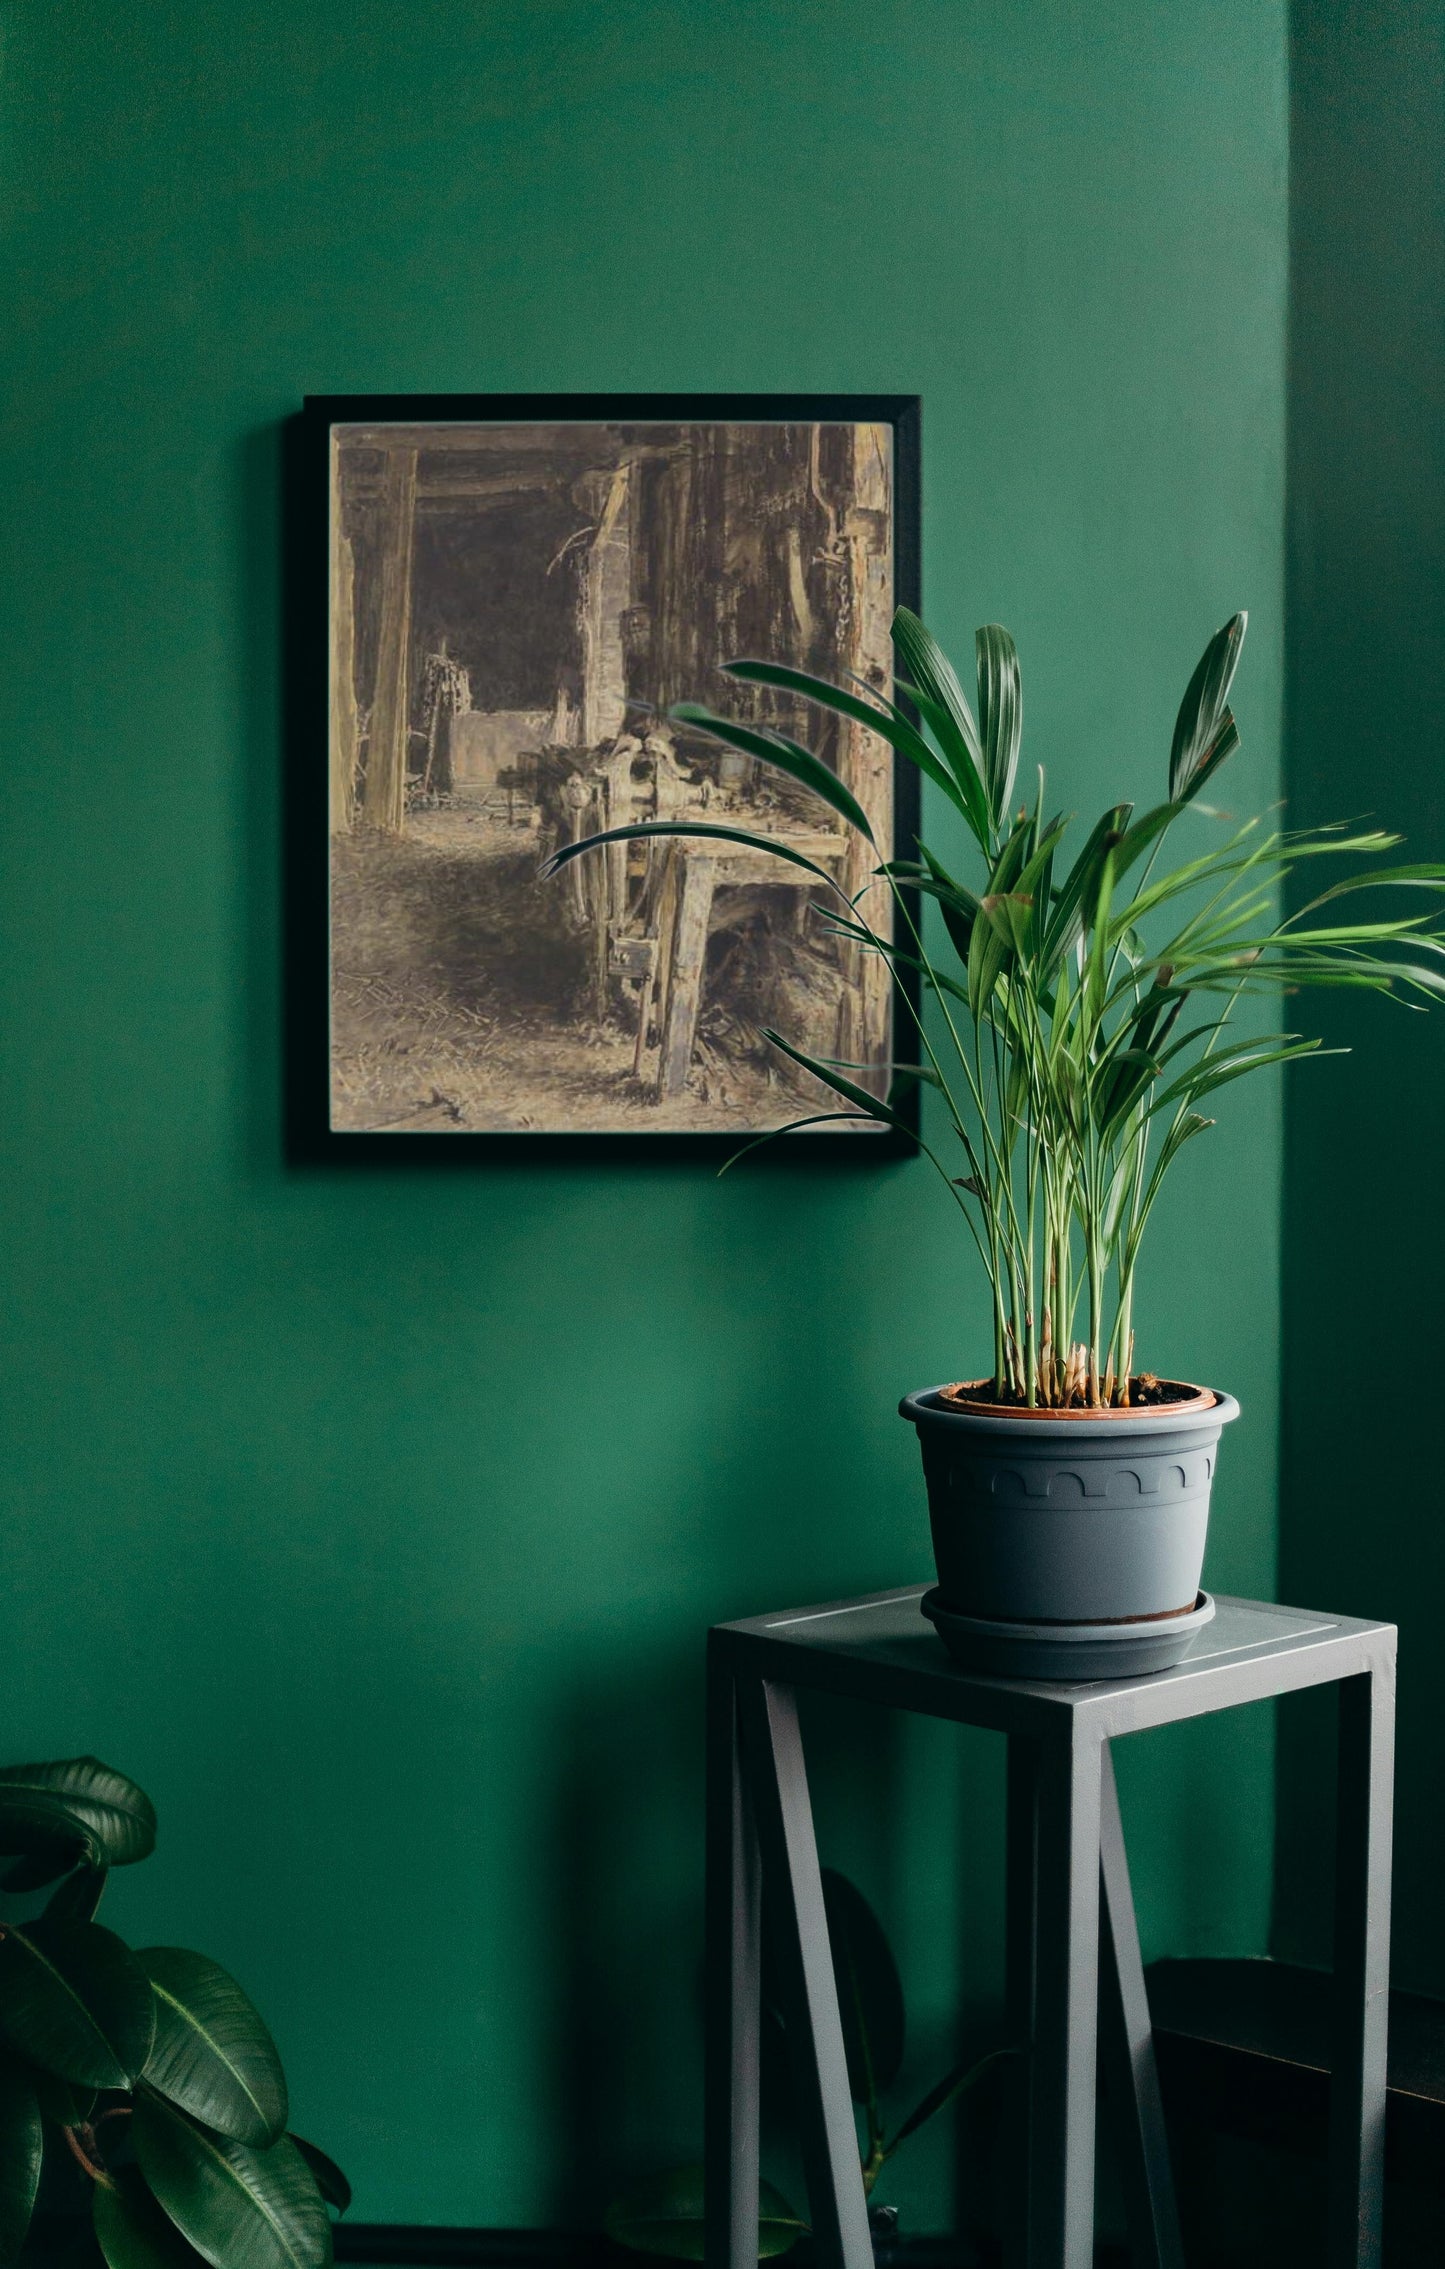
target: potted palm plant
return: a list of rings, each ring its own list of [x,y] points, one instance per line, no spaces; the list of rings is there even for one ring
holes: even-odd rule
[[[768,661],[728,664],[734,679],[825,709],[877,733],[928,780],[971,838],[978,871],[959,878],[923,843],[916,858],[892,856],[850,790],[823,760],[771,724],[741,724],[686,703],[673,717],[800,780],[878,853],[868,886],[851,897],[817,864],[816,917],[833,936],[887,961],[917,1032],[919,1061],[870,1086],[868,1068],[809,1055],[772,1030],[768,1041],[818,1082],[820,1109],[783,1129],[860,1115],[907,1131],[897,1081],[921,1080],[932,1099],[919,1146],[976,1249],[992,1293],[991,1369],[903,1398],[921,1440],[939,1582],[923,1605],[954,1650],[985,1666],[1084,1676],[1157,1667],[1180,1652],[1213,1605],[1199,1589],[1216,1444],[1239,1408],[1230,1395],[1160,1375],[1136,1356],[1136,1290],[1141,1249],[1163,1184],[1189,1144],[1214,1123],[1200,1106],[1234,1080],[1317,1051],[1320,1042],[1238,1013],[1313,985],[1360,987],[1419,1002],[1445,992],[1438,910],[1445,865],[1379,863],[1401,838],[1372,829],[1284,830],[1263,817],[1233,825],[1199,799],[1240,740],[1228,699],[1247,625],[1238,613],[1209,641],[1177,712],[1164,800],[1144,812],[1112,804],[1070,855],[1070,815],[1047,810],[1044,779],[1019,796],[1022,689],[1014,640],[997,624],[978,631],[976,711],[947,657],[914,613],[899,608],[892,627],[900,696],[835,684]],[[810,865],[763,835],[682,820],[623,827],[557,851],[550,871],[610,840],[672,834],[720,835]],[[1203,815],[1215,829],[1161,872],[1162,853]],[[1363,918],[1341,919],[1340,900],[1364,892]],[[1299,877],[1334,876],[1301,893]]]

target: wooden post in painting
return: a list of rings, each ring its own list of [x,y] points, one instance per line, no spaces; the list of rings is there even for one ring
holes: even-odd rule
[[[887,426],[860,424],[853,428],[853,492],[844,525],[851,593],[845,668],[886,693],[892,690],[891,628],[893,593],[889,533],[890,493],[892,485],[891,430]],[[863,888],[879,861],[892,856],[891,793],[893,758],[888,744],[862,726],[847,723],[840,738],[838,773],[870,818],[878,845],[877,854],[850,829],[841,880],[850,896]],[[891,978],[881,955],[850,949],[850,990],[845,996],[839,1054],[850,1061],[870,1063],[887,1060],[890,1049]],[[870,892],[864,909],[874,929],[891,935],[891,903],[885,890],[876,885]],[[865,1076],[862,1083],[886,1094],[887,1074],[881,1083]]]
[[[352,544],[343,529],[339,446],[332,440],[331,523],[330,784],[330,823],[332,834],[350,831],[354,821],[358,723],[355,691],[354,560]]]
[[[363,817],[367,827],[399,834],[404,824],[410,705],[408,664],[417,455],[416,447],[396,446],[387,449],[381,491],[381,531],[379,565],[378,649],[363,799]]]
[[[585,560],[580,617],[583,653],[581,742],[593,748],[621,731],[626,719],[626,665],[621,620],[632,599],[632,463],[625,461],[608,472],[588,476],[585,485],[598,520]]]
[[[715,861],[683,843],[677,853],[682,877],[672,942],[666,1009],[664,1013],[657,1090],[664,1101],[684,1094],[702,1000],[707,941],[716,880]]]

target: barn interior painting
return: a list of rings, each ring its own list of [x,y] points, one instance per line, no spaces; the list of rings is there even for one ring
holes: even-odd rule
[[[332,426],[331,834],[332,1127],[339,1132],[760,1132],[837,1102],[763,1037],[777,1026],[815,1055],[848,1063],[874,1093],[886,1088],[892,1002],[883,962],[829,929],[823,884],[761,852],[700,837],[611,845],[543,881],[538,868],[556,846],[639,820],[690,819],[745,828],[805,852],[851,896],[866,887],[875,859],[817,798],[785,775],[669,717],[673,703],[693,700],[806,741],[844,779],[867,811],[883,856],[894,835],[892,755],[875,733],[772,689],[727,679],[720,665],[746,655],[890,693],[895,534],[891,428],[873,423],[393,423]],[[837,1140],[877,1141],[875,1122],[834,1121]]]

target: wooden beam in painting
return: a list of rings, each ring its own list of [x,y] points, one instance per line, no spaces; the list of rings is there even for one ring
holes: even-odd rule
[[[583,467],[604,465],[626,455],[673,455],[686,446],[678,437],[683,429],[676,423],[660,423],[653,429],[669,438],[646,440],[637,437],[637,427],[630,421],[625,434],[619,425],[600,420],[592,423],[556,424],[515,423],[494,425],[460,423],[446,424],[343,425],[334,429],[343,447],[389,451],[400,448],[424,449],[428,454],[454,452],[481,455],[494,451],[514,454],[539,452],[576,459]]]
[[[409,649],[417,452],[403,446],[388,452],[382,502],[379,567],[378,649],[363,799],[364,824],[385,832],[400,833],[404,824],[406,771],[409,737]]]
[[[631,460],[608,471],[587,477],[590,507],[597,513],[596,527],[584,561],[580,621],[582,644],[582,741],[592,747],[622,730],[627,712],[626,660],[621,619],[633,600],[632,527],[633,477]]]
[[[576,476],[573,470],[520,468],[511,472],[487,474],[420,474],[415,485],[418,504],[454,501],[474,503],[505,502],[517,494],[564,487]],[[384,473],[348,471],[344,479],[348,498],[358,501],[378,499],[384,492]]]

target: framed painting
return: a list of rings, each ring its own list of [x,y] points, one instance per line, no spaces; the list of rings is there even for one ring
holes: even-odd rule
[[[796,866],[741,847],[679,836],[606,846],[544,880],[542,864],[557,846],[650,818],[730,825],[802,850],[852,895],[867,888],[875,860],[826,805],[791,778],[672,715],[684,701],[808,742],[863,803],[879,844],[906,856],[917,830],[914,776],[875,733],[788,693],[723,675],[728,660],[753,657],[892,694],[892,608],[919,601],[918,403],[913,397],[483,397],[311,398],[300,421],[294,479],[304,484],[311,603],[301,617],[311,701],[293,765],[309,767],[306,844],[293,846],[302,901],[325,905],[324,992],[291,1070],[302,1121],[330,1152],[705,1143],[724,1150],[837,1100],[763,1037],[770,1026],[881,1094],[912,1053],[912,1022],[882,959],[831,933],[820,912],[830,891]],[[843,1121],[785,1143],[850,1158],[895,1155],[908,1138],[875,1123]]]

